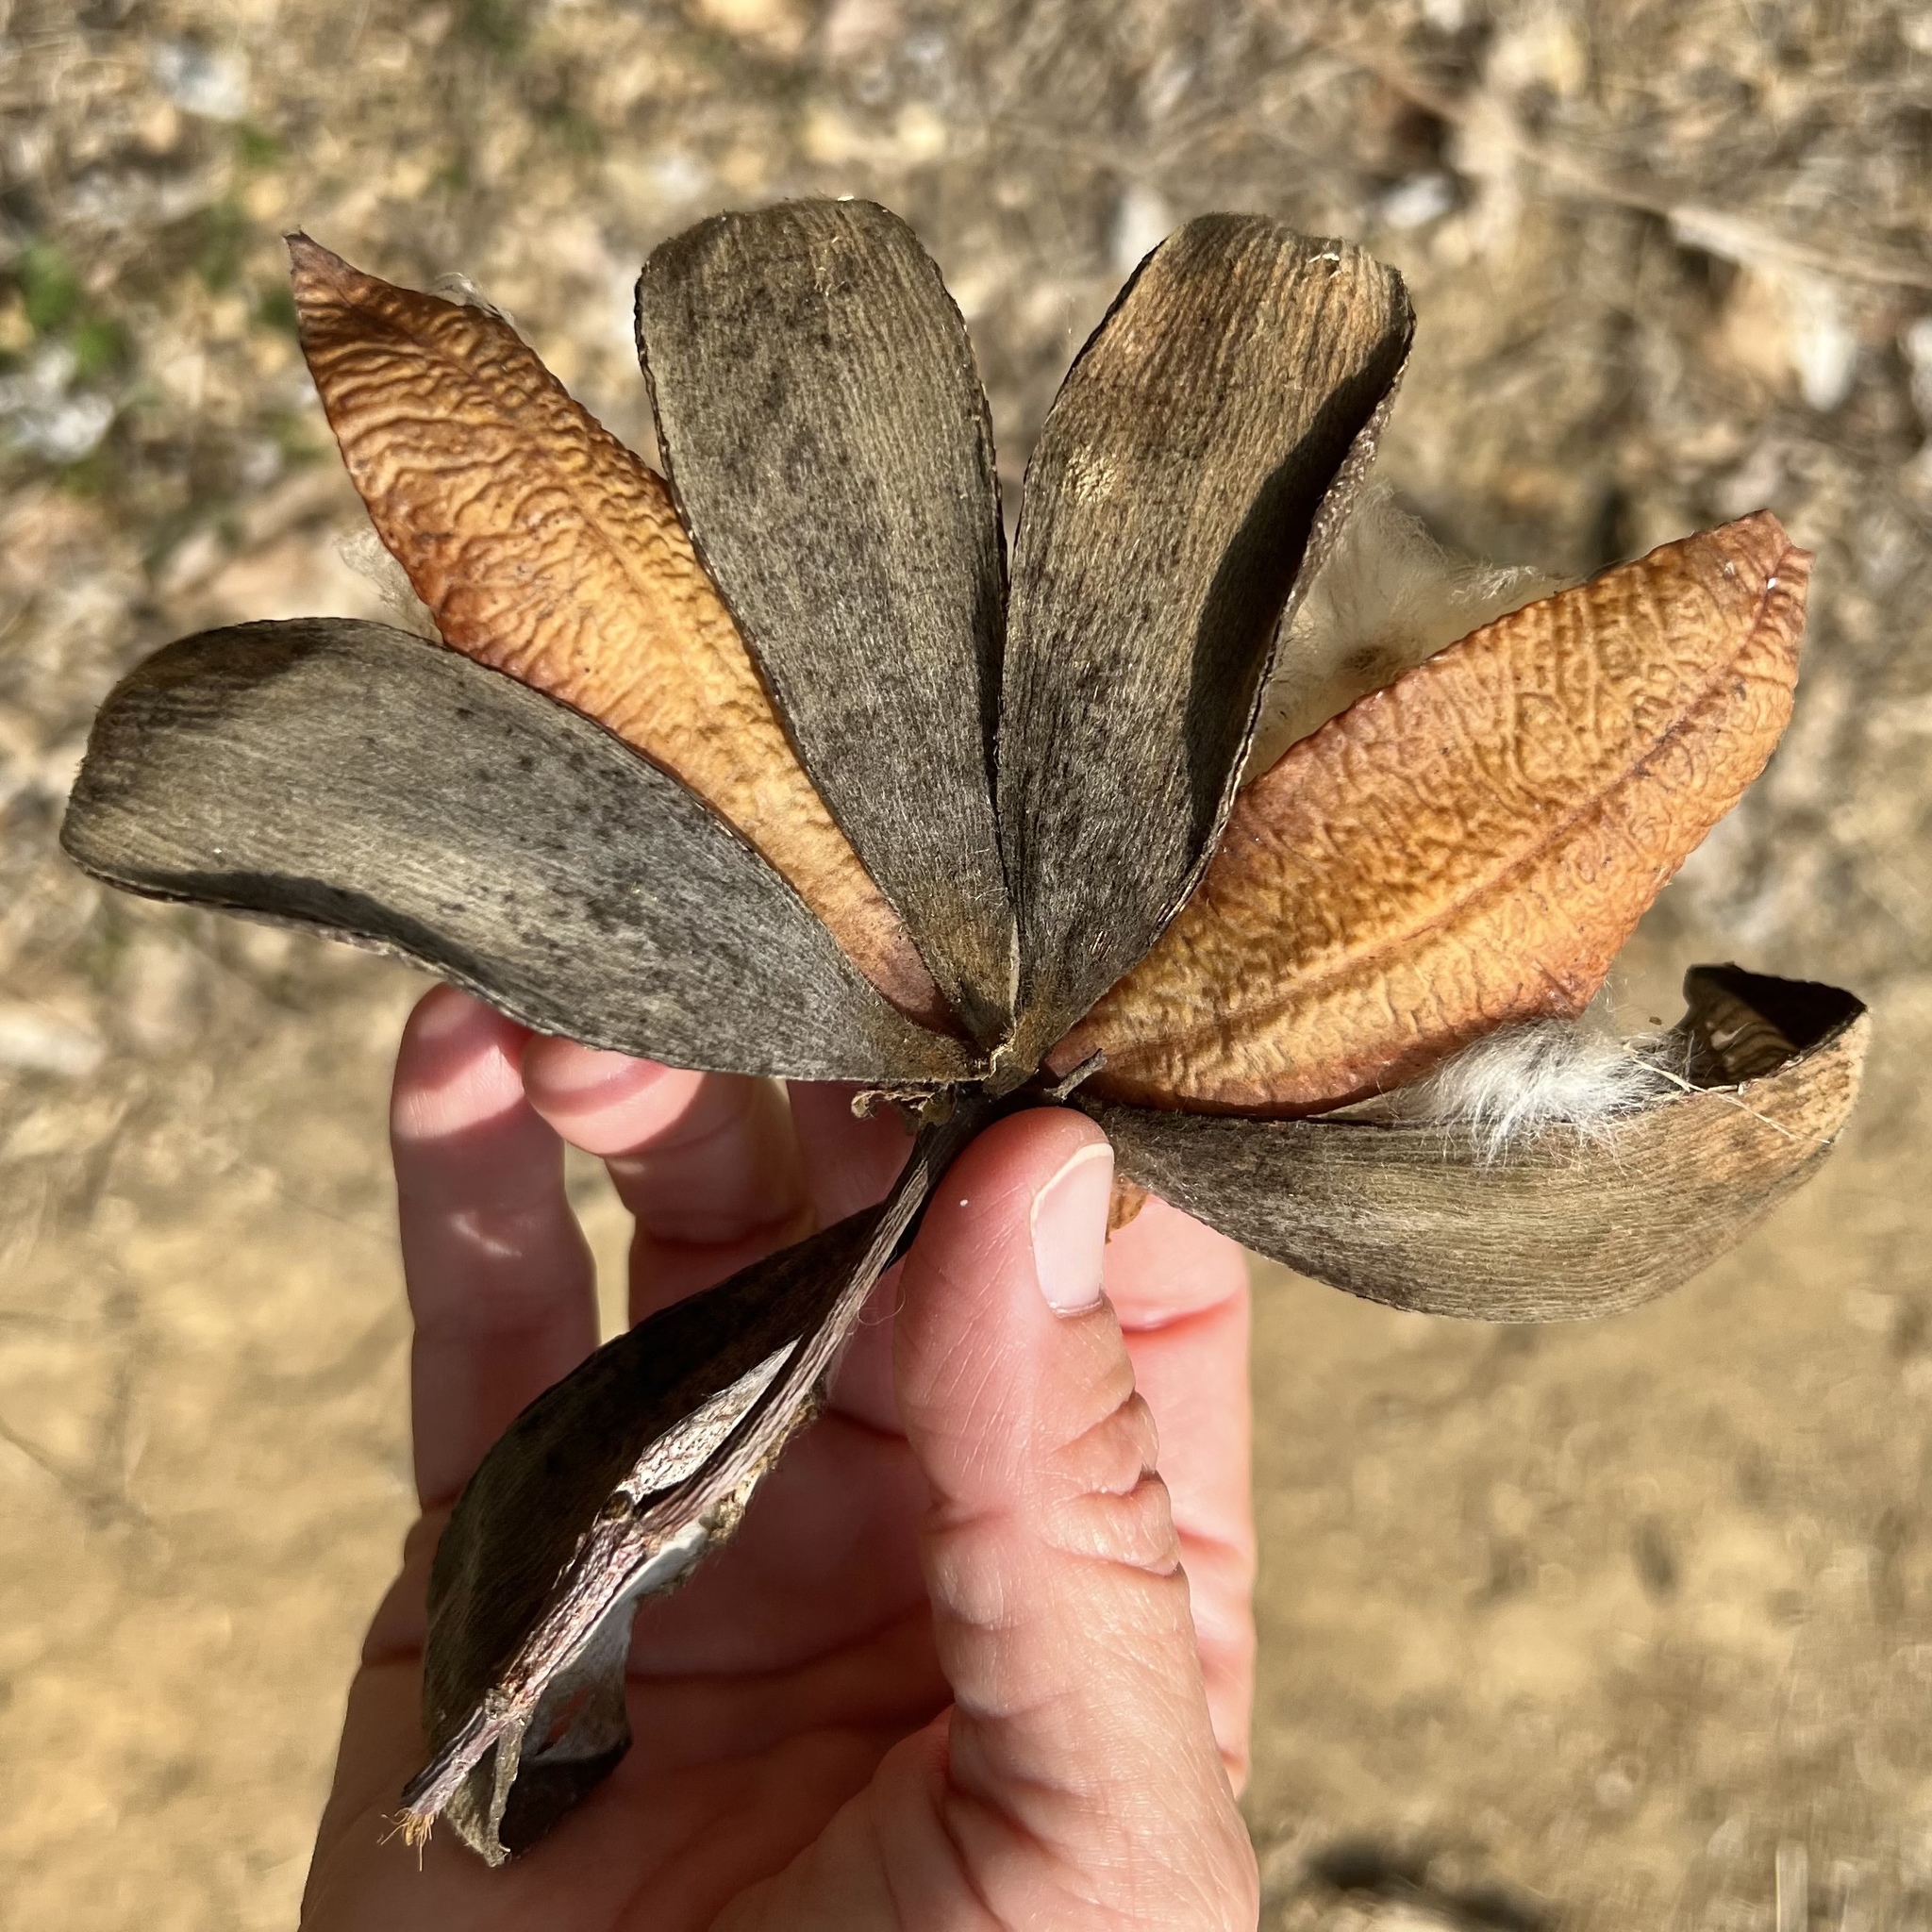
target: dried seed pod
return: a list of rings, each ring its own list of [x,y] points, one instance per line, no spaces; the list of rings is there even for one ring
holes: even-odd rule
[[[1189,224],[1143,262],[1069,373],[1029,463],[1016,541],[999,743],[998,797],[1002,837],[1022,937],[1022,1016],[1009,1058],[1025,1069],[1151,944],[1194,886],[1221,831],[1255,727],[1282,615],[1341,526],[1371,461],[1383,410],[1407,357],[1413,319],[1400,277],[1355,247],[1301,237],[1258,217],[1208,216]]]
[[[1282,629],[1254,741],[1244,765],[1242,782],[1248,784],[1271,769],[1286,750],[1344,709],[1494,619],[1563,587],[1559,581],[1532,568],[1494,566],[1454,555],[1438,543],[1420,521],[1401,508],[1390,484],[1370,485]]]
[[[299,620],[219,629],[175,643],[136,670],[103,703],[62,831],[67,852],[94,874],[133,891],[275,917],[397,954],[484,996],[525,1024],[632,1054],[804,1077],[918,1085],[956,1079],[971,1068],[961,1043],[914,1024],[876,993],[787,883],[691,792],[596,725],[519,684],[384,625],[346,620]]]
[[[377,526],[455,652],[381,625],[315,620],[218,631],[168,647],[104,704],[62,837],[81,865],[128,890],[284,918],[405,955],[541,1028],[700,1069],[858,1080],[925,1122],[890,1200],[652,1319],[541,1396],[490,1451],[458,1502],[436,1561],[425,1685],[431,1760],[407,1793],[412,1834],[443,1814],[492,1863],[548,1830],[626,1748],[623,1676],[631,1613],[728,1532],[955,1152],[1000,1110],[1074,1098],[1116,1140],[1124,1216],[1147,1188],[1304,1271],[1394,1304],[1518,1320],[1605,1311],[1662,1291],[1719,1252],[1822,1159],[1854,1097],[1866,1022],[1851,995],[1721,968],[1692,972],[1681,1091],[1646,1093],[1582,1136],[1556,1124],[1495,1146],[1441,1124],[1284,1118],[1390,1088],[1498,1024],[1583,1005],[1642,906],[1760,767],[1789,713],[1807,560],[1766,514],[1689,541],[1484,626],[1303,738],[1236,798],[1258,724],[1333,709],[1320,653],[1298,650],[1293,613],[1355,505],[1411,332],[1401,280],[1357,250],[1235,215],[1192,222],[1148,258],[1074,367],[1027,472],[1008,618],[988,413],[958,314],[908,228],[869,204],[811,202],[705,223],[651,258],[638,305],[672,491],[579,411],[499,316],[389,288],[297,239],[298,308],[317,380]],[[1449,619],[1407,612],[1410,641]]]
[[[1005,576],[991,422],[961,320],[933,263],[902,221],[872,203],[807,202],[711,219],[656,250],[638,283],[638,337],[674,487],[699,547],[778,699],[808,772],[901,916],[974,1038],[989,1047],[1006,1036],[1013,1010],[1016,940],[988,787],[998,693]]]
[[[724,1283],[673,1306],[600,1349],[516,1419],[465,1489],[439,1547],[431,1578],[424,1701],[431,1760],[404,1794],[405,1829],[420,1837],[441,1814],[492,1865],[533,1842],[620,1760],[630,1740],[623,1690],[632,1615],[641,1597],[674,1588],[735,1526],[750,1491],[808,1412],[821,1381],[882,1271],[901,1249],[945,1166],[991,1113],[985,1103],[968,1106],[924,1131],[888,1201],[749,1267]]]

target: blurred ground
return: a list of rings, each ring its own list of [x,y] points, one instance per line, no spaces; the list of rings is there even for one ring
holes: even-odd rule
[[[803,191],[872,193],[915,221],[962,301],[989,379],[1010,494],[1057,378],[1127,267],[1175,221],[1210,207],[1254,208],[1369,242],[1411,277],[1422,335],[1382,467],[1447,540],[1575,574],[1766,503],[1821,557],[1799,718],[1771,773],[1646,923],[1623,984],[1632,1019],[1667,1018],[1680,967],[1711,957],[1857,986],[1880,1016],[1868,1100],[1827,1174],[1739,1254],[1670,1302],[1598,1328],[1489,1331],[1384,1312],[1278,1274],[1262,1283],[1257,1361],[1264,1654],[1252,1815],[1274,1928],[1682,1928],[1703,1932],[1932,1927],[1932,1223],[1920,1069],[1932,1043],[1932,15],[1867,0],[1395,0],[1377,5],[672,0],[206,0],[0,4],[0,1925],[152,1931],[291,1923],[351,1656],[405,1520],[403,1339],[379,1134],[388,1054],[414,985],[402,971],[314,942],[103,896],[60,863],[53,834],[92,707],[123,666],[181,630],[225,619],[375,608],[332,547],[358,517],[294,348],[276,233],[294,225],[392,279],[474,276],[610,426],[648,448],[647,408],[629,342],[629,282],[650,245],[709,209]],[[580,1184],[606,1254],[621,1232],[590,1174]]]

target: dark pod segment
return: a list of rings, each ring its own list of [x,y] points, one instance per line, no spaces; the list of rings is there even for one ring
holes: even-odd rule
[[[1686,1086],[1644,1107],[1581,1129],[1553,1127],[1491,1158],[1462,1130],[1421,1122],[1390,1125],[1349,1120],[1257,1121],[1094,1103],[1088,1108],[1113,1142],[1122,1174],[1253,1248],[1307,1274],[1376,1302],[1426,1312],[1518,1323],[1593,1317],[1638,1305],[1680,1285],[1736,1241],[1824,1160],[1854,1104],[1870,1027],[1863,1005],[1839,989],[1747,974],[1733,967],[1697,967],[1686,976],[1687,1015],[1679,1024]]]
[[[808,1413],[826,1371],[879,1276],[908,1239],[934,1184],[991,1111],[978,1100],[923,1130],[888,1201],[743,1270],[723,1284],[674,1305],[603,1347],[527,1407],[492,1447],[460,1496],[436,1553],[430,1584],[424,1697],[430,1761],[404,1793],[404,1827],[419,1838],[445,1815],[467,1843],[493,1865],[528,1847],[617,1765],[631,1740],[624,1689],[632,1616],[641,1597],[672,1590],[736,1524],[756,1484]]]
[[[1413,321],[1400,277],[1354,247],[1299,236],[1260,217],[1214,215],[1191,223],[1149,256],[1075,362],[1046,421],[1028,468],[1015,548],[999,741],[998,820],[1022,936],[1021,1036],[1013,1058],[1030,1065],[1150,946],[1191,891],[1217,841],[1241,771],[1283,617],[1302,571],[1316,563],[1365,474],[1379,414],[1405,360]]]
[[[529,1705],[529,1724],[483,1746],[458,1784],[447,1812],[462,1838],[493,1863],[526,1848],[616,1763],[630,1739],[623,1689],[631,1611],[642,1592],[670,1587],[729,1525],[714,1519],[732,1494],[706,1498],[684,1521],[662,1524],[653,1549],[637,1534],[636,1518],[663,1501],[664,1480],[638,1474],[654,1458],[662,1471],[693,1474],[744,1417],[800,1341],[813,1334],[866,1254],[880,1219],[876,1209],[848,1220],[659,1313],[602,1348],[525,1410],[491,1451],[464,1491],[438,1546],[429,1590],[423,1716],[432,1758],[457,1745],[493,1690]],[[770,1415],[774,1451],[800,1415],[796,1403],[788,1416]],[[557,1608],[570,1613],[537,1647],[528,1641]]]
[[[932,262],[904,222],[871,203],[809,201],[713,218],[658,248],[638,283],[638,335],[671,482],[700,557],[726,600],[820,794],[903,921],[940,987],[975,1039],[990,1046],[1005,1034],[1012,1012],[1016,946],[990,793],[1006,586],[991,422],[962,322]]]
[[[784,880],[691,792],[600,727],[525,686],[423,640],[377,624],[320,619],[243,625],[187,638],[149,658],[112,692],[98,714],[61,840],[85,870],[132,891],[274,917],[399,954],[475,992],[526,1024],[602,1046],[704,1069],[915,1085],[955,1080],[968,1070],[963,1048],[908,1021],[876,993]]]

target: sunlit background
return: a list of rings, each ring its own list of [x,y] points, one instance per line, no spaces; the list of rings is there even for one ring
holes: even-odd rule
[[[278,233],[295,225],[391,280],[468,275],[603,421],[648,451],[648,408],[629,339],[630,283],[654,242],[713,209],[808,192],[872,194],[913,221],[967,314],[991,395],[1009,508],[1031,438],[1066,362],[1138,257],[1184,217],[1238,207],[1367,242],[1410,278],[1421,333],[1380,468],[1446,541],[1573,575],[1766,504],[1820,557],[1799,716],[1770,774],[1646,922],[1619,985],[1632,1024],[1670,1019],[1682,966],[1710,958],[1854,986],[1879,1013],[1869,1094],[1835,1162],[1742,1250],[1670,1302],[1596,1328],[1486,1330],[1371,1308],[1276,1272],[1260,1279],[1257,1370],[1263,1644],[1252,1819],[1272,1928],[1857,1932],[1932,1925],[1932,1196],[1922,1079],[1932,1040],[1932,14],[1914,0],[1418,0],[1411,4],[814,0],[0,2],[0,1926],[157,1931],[291,1924],[355,1645],[408,1517],[402,1316],[380,1133],[388,1061],[415,978],[325,943],[103,894],[61,862],[54,835],[92,708],[119,672],[166,639],[219,621],[381,608],[335,547],[360,521],[295,346]],[[616,1211],[588,1167],[575,1179],[607,1261],[622,1253]]]

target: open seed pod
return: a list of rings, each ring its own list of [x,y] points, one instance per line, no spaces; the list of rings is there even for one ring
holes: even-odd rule
[[[1366,1298],[1432,1313],[1527,1323],[1619,1312],[1674,1288],[1733,1243],[1823,1161],[1855,1098],[1870,1024],[1858,1001],[1834,988],[1700,966],[1688,973],[1674,1062],[1687,1070],[1648,1104],[1558,1126],[1494,1147],[1447,1123],[1328,1119],[1263,1121],[1084,1101],[1109,1137],[1123,1174],[1271,1257]]]
[[[1501,1028],[1578,1014],[1652,896],[1759,771],[1790,713],[1808,559],[1761,513],[1510,610],[1493,574],[1408,625],[1407,643],[1335,634],[1347,533],[1412,331],[1400,278],[1356,249],[1241,215],[1193,221],[1146,258],[1069,374],[1031,458],[1008,583],[988,413],[958,313],[908,228],[871,204],[806,202],[709,220],[654,253],[638,286],[638,328],[670,477],[658,477],[583,414],[498,315],[387,286],[294,237],[296,308],[316,381],[370,516],[449,647],[375,624],[311,620],[208,632],[160,651],[103,705],[62,836],[80,865],[126,890],[293,922],[410,958],[537,1027],[697,1069],[854,1081],[893,1094],[922,1124],[891,1199],[659,1315],[599,1351],[515,1421],[462,1494],[435,1560],[425,1695],[428,1762],[404,1797],[413,1831],[442,1815],[492,1863],[531,1843],[605,1774],[627,1744],[622,1683],[632,1611],[728,1532],[954,1154],[1000,1111],[1072,1098],[1114,1137],[1123,1174],[1305,1272],[1396,1305],[1513,1320],[1597,1313],[1663,1291],[1708,1260],[1817,1164],[1853,1103],[1865,1023],[1849,994],[1720,969],[1695,969],[1671,1078],[1581,1129],[1552,1121],[1497,1152],[1452,1124],[1358,1114]],[[1361,663],[1383,661],[1393,681],[1356,698]]]

